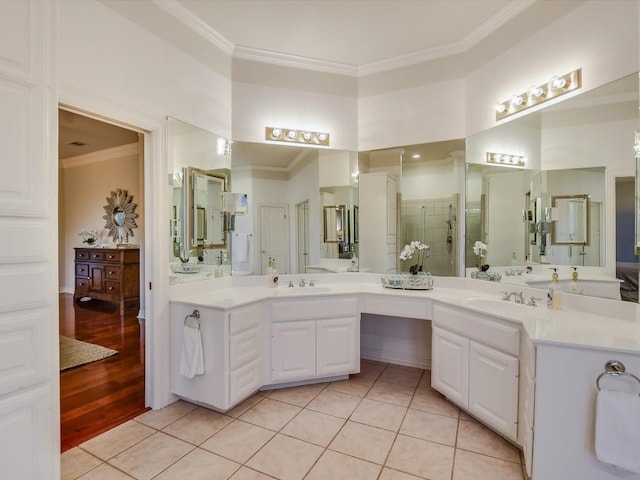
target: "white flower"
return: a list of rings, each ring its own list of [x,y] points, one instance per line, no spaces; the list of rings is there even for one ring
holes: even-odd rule
[[[83,242],[88,243],[92,243],[98,240],[98,234],[96,230],[92,228],[88,228],[90,229],[83,229],[79,232],[79,236],[81,236]]]
[[[474,254],[477,256],[482,257],[486,254],[487,250],[487,245],[483,243],[480,241],[476,241],[473,247]]]
[[[427,245],[418,241],[412,241],[409,245],[405,245],[399,256],[400,259],[403,260],[411,259],[416,252],[416,251],[421,252],[421,251],[429,249]]]

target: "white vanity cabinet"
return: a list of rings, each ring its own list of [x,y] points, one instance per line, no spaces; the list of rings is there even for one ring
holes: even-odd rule
[[[517,439],[518,404],[519,328],[502,320],[452,307],[434,304],[432,346],[432,386],[452,401],[482,420],[497,431],[514,440]]]
[[[276,384],[285,382],[305,380],[357,373],[359,369],[359,322],[358,303],[356,298],[324,297],[325,298],[302,301],[274,301],[271,306],[271,383]]]
[[[175,302],[172,306],[172,335],[171,339],[172,363],[172,393],[195,402],[203,403],[217,410],[226,411],[259,389],[263,383],[262,369],[263,347],[263,327],[268,321],[264,305],[260,303],[243,306],[226,311]],[[180,363],[183,347],[184,318],[192,313],[197,309],[200,314],[199,322],[204,354],[204,374],[197,375],[190,379],[180,374]]]

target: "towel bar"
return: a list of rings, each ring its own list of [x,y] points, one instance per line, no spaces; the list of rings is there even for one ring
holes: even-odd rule
[[[199,310],[195,309],[194,310],[191,314],[190,314],[185,317],[184,321],[185,327],[187,324],[187,322],[189,318],[194,318],[192,319],[196,320],[198,330],[200,328],[200,324],[199,320],[200,318],[200,314]]]
[[[609,360],[605,365],[605,371],[598,376],[596,380],[596,386],[598,391],[602,390],[601,389],[599,382],[604,376],[609,375],[614,377],[623,376],[631,377],[633,379],[640,385],[640,378],[637,376],[628,372],[626,372],[626,368],[622,362],[615,360]]]

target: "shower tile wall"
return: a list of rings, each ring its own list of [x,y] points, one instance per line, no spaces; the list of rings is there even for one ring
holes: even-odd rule
[[[398,247],[400,249],[411,241],[418,240],[426,244],[430,247],[429,257],[425,263],[425,270],[433,275],[446,276],[455,276],[456,240],[458,233],[456,213],[457,209],[457,196],[447,197],[448,198],[412,200],[406,200],[402,202],[401,219],[401,241]],[[400,270],[408,271],[412,261],[400,262]]]

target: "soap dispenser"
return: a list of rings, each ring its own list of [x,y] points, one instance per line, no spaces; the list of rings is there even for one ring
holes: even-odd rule
[[[572,275],[572,280],[569,289],[568,293],[574,294],[581,295],[583,294],[583,290],[582,286],[578,281],[578,276],[577,267],[572,267],[573,270]]]
[[[267,271],[268,277],[268,286],[274,288],[278,286],[278,273],[275,264],[275,259],[269,258]]]
[[[547,303],[548,308],[555,310],[561,310],[563,305],[563,293],[558,283],[558,277],[557,268],[552,268],[553,272],[552,277],[552,281],[548,288]]]

